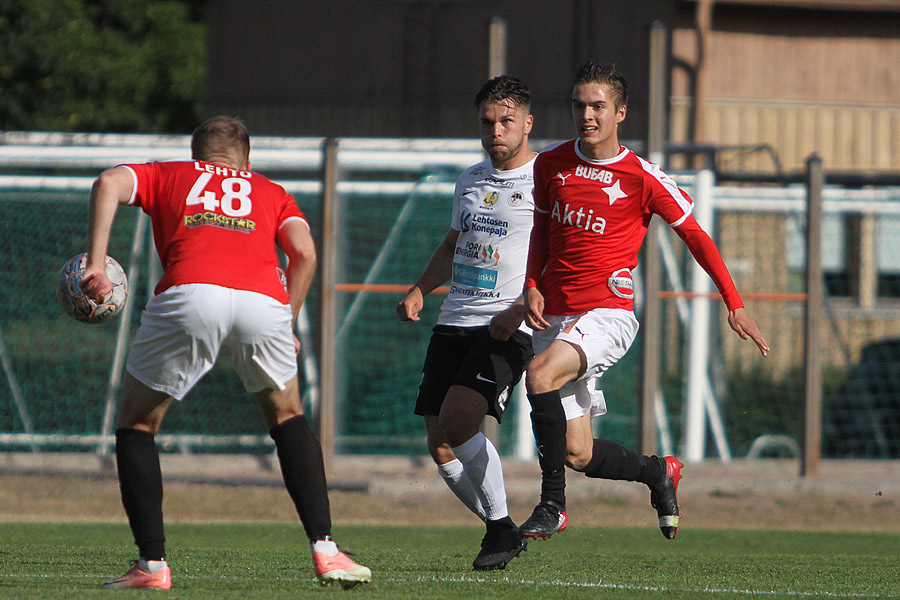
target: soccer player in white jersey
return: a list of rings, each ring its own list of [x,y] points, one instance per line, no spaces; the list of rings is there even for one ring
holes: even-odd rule
[[[221,349],[227,349],[246,390],[254,395],[276,448],[286,486],[309,539],[316,577],[324,584],[336,582],[347,588],[371,580],[370,569],[354,562],[338,549],[331,536],[331,520],[321,448],[303,413],[299,392],[296,355],[300,344],[291,330],[315,272],[316,253],[307,221],[294,200],[283,188],[249,168],[250,137],[242,122],[226,117],[213,117],[196,128],[191,139],[192,160],[115,166],[102,173],[91,188],[88,259],[81,285],[88,296],[99,300],[112,290],[103,263],[118,205],[138,206],[150,216],[156,247],[165,271],[141,317],[126,366],[116,423],[116,456],[122,501],[140,555],[129,572],[101,587],[170,589],[173,581],[166,557],[162,510],[163,486],[155,437],[172,402],[181,400],[213,365]],[[276,246],[289,258],[286,272],[280,268]]]
[[[402,321],[418,321],[424,296],[450,279],[450,287],[428,347],[414,413],[424,416],[428,449],[446,483],[462,502],[485,522],[486,528],[481,550],[473,562],[474,570],[501,570],[526,547],[508,513],[500,456],[479,428],[486,414],[500,421],[508,402],[510,389],[516,384],[532,356],[531,332],[525,325],[522,292],[529,237],[533,221],[533,168],[535,156],[527,141],[534,120],[530,110],[530,92],[524,83],[514,77],[500,76],[487,81],[476,96],[482,144],[490,158],[466,169],[459,178],[454,193],[450,229],[418,280],[396,307]]]
[[[535,164],[535,221],[530,244],[525,290],[527,323],[533,327],[535,356],[525,377],[542,473],[541,501],[520,528],[523,536],[545,538],[566,527],[564,464],[590,477],[642,482],[650,488],[651,503],[656,509],[662,534],[672,540],[678,531],[680,512],[676,495],[682,464],[674,457],[643,456],[609,440],[594,439],[590,427],[591,416],[607,412],[602,392],[596,389],[596,380],[628,351],[639,328],[633,312],[632,270],[637,266],[637,256],[653,214],[663,218],[685,242],[690,252],[715,282],[729,311],[728,323],[741,338],[753,340],[764,357],[770,349],[745,308],[716,246],[691,215],[692,199],[658,168],[619,144],[618,127],[626,116],[627,82],[614,66],[589,61],[580,68],[574,80],[570,106],[578,137],[541,152]]]

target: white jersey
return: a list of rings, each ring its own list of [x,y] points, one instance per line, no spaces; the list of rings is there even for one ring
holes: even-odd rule
[[[487,160],[467,168],[457,180],[452,209],[451,228],[459,232],[453,263],[449,294],[442,305],[437,324],[470,327],[488,325],[492,317],[515,302],[522,294],[534,208],[533,159],[526,164],[513,170],[498,171]],[[523,323],[519,329],[530,334],[530,329]]]

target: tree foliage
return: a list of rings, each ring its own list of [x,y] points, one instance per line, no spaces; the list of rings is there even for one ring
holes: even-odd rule
[[[205,64],[205,28],[201,3],[183,0],[0,0],[0,129],[15,130],[181,133],[190,131],[202,117],[202,95]]]

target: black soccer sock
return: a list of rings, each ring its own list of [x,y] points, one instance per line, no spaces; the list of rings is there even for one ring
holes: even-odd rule
[[[286,488],[295,505],[298,514],[308,537],[311,542],[322,539],[331,534],[331,521],[326,479],[321,446],[304,415],[299,415],[284,422],[272,429],[269,433],[275,443]]]
[[[593,439],[592,458],[583,470],[586,476],[594,478],[640,482],[652,486],[660,482],[665,474],[665,462],[657,456],[646,456],[627,449],[619,444],[609,440],[601,439]]]
[[[549,392],[527,395],[532,408],[531,417],[542,473],[541,502],[552,501],[564,509],[565,505],[565,486],[566,418],[558,389]]]
[[[493,531],[507,529],[515,529],[516,527],[515,523],[512,520],[508,515],[500,519],[494,520],[486,519],[485,522],[487,531]]]
[[[162,560],[165,556],[165,541],[162,510],[163,488],[158,451],[153,435],[142,430],[121,428],[116,430],[116,456],[122,503],[126,513],[140,557],[150,560]]]

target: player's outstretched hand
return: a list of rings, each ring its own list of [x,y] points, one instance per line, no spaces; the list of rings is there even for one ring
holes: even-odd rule
[[[544,298],[538,288],[530,287],[525,290],[525,302],[526,312],[525,319],[527,324],[533,329],[542,331],[550,327],[550,323],[544,319],[543,315],[544,303]]]
[[[759,330],[757,325],[754,320],[744,308],[739,308],[729,312],[728,318],[728,322],[731,328],[744,340],[751,339],[755,342],[760,351],[763,356],[767,356],[769,351],[769,347]]]
[[[112,290],[112,285],[106,273],[105,266],[95,267],[86,266],[83,274],[80,279],[81,290],[92,300],[99,303],[111,294]]]
[[[515,303],[495,315],[491,320],[489,326],[489,333],[491,337],[500,341],[506,341],[519,327],[523,321],[525,314],[524,304],[519,303]]]
[[[417,286],[413,286],[407,293],[407,295],[396,305],[396,311],[399,317],[403,321],[420,321],[419,313],[425,303],[421,289]]]

